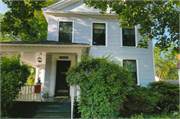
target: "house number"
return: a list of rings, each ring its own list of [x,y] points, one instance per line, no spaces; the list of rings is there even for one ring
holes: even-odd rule
[[[60,56],[59,59],[68,59],[68,56]]]

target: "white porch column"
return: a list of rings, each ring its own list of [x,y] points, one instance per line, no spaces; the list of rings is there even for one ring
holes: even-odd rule
[[[77,93],[77,98],[79,98],[80,92],[80,86],[78,85],[76,85]],[[81,62],[81,58],[82,54],[80,52],[77,57],[77,61],[80,62]]]
[[[49,96],[52,97],[54,96],[54,93],[55,81],[56,67],[56,60],[55,59],[51,59],[52,63],[51,64],[51,72],[50,85],[50,92]]]
[[[36,72],[35,79],[34,85],[35,84],[38,82],[39,72],[39,68],[36,68]]]

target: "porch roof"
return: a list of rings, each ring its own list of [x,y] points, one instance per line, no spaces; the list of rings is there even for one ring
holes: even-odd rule
[[[79,48],[82,49],[86,48],[90,49],[91,46],[89,44],[81,43],[62,42],[54,41],[49,41],[45,40],[47,41],[39,41],[33,42],[25,41],[21,41],[5,42],[0,42],[1,50],[1,52],[65,52],[67,51],[68,53],[72,51],[77,53],[77,50],[75,51],[74,48],[79,49]],[[68,47],[68,51],[67,49]]]
[[[44,40],[40,41],[31,42],[27,41],[18,41],[4,42],[0,42],[2,44],[36,44],[41,45],[42,44],[55,45],[88,45],[90,44],[80,43],[64,42],[54,41],[47,40]]]

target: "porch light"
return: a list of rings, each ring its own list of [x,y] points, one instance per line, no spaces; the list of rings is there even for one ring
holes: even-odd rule
[[[40,57],[38,57],[37,60],[40,64],[42,62],[42,58]]]

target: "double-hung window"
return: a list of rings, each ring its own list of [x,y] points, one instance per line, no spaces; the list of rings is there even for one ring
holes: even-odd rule
[[[105,32],[106,34],[105,30],[106,31],[105,27],[105,23],[93,23],[93,40],[92,45],[94,45],[105,46],[106,44],[106,35]]]
[[[72,42],[72,27],[73,23],[71,22],[64,22],[60,21],[59,24],[59,41],[62,42]]]
[[[129,67],[128,68],[131,72],[132,74],[132,78],[135,80],[133,80],[136,85],[137,83],[137,65],[136,60],[123,60],[123,66]]]
[[[136,46],[135,33],[135,28],[123,28],[122,31],[122,42],[123,46],[128,46],[135,47]]]

